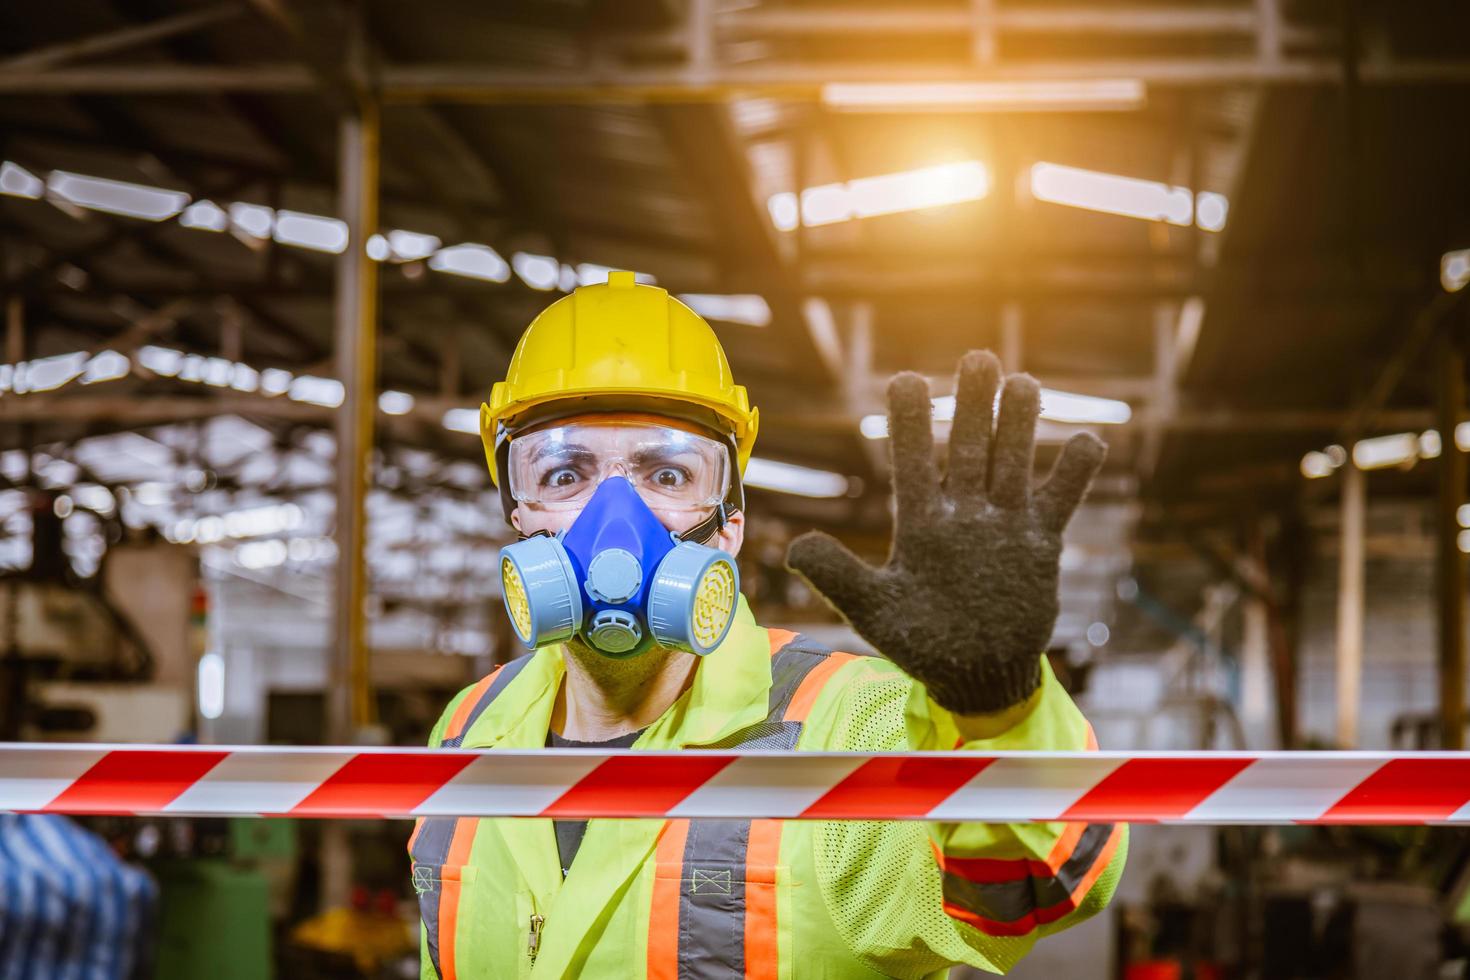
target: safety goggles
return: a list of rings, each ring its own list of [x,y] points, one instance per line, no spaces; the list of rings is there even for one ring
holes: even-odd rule
[[[605,421],[580,421],[540,429],[514,437],[510,442],[507,465],[510,494],[516,501],[550,510],[574,510],[583,507],[603,480],[610,476],[625,476],[652,510],[694,510],[710,508],[724,500],[730,485],[730,459],[726,445],[715,439],[672,426],[612,419]]]

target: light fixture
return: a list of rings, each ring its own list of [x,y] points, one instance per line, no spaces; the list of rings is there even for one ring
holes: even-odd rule
[[[1305,478],[1312,479],[1324,478],[1330,475],[1335,469],[1330,458],[1324,453],[1320,451],[1311,451],[1304,455],[1300,463],[1300,471]]]
[[[472,434],[479,434],[479,410],[464,408],[447,409],[442,418],[442,423],[445,428],[454,431]]]
[[[313,404],[331,408],[339,407],[345,399],[345,388],[342,382],[336,379],[311,376],[299,376],[291,380],[287,395],[291,400]]]
[[[349,236],[347,224],[336,218],[283,210],[277,212],[273,232],[274,240],[280,243],[339,255],[347,248]]]
[[[216,232],[222,232],[228,230],[230,222],[227,213],[211,200],[199,200],[189,205],[178,218],[180,225],[186,228]]]
[[[510,278],[511,270],[509,264],[490,246],[472,243],[463,243],[436,251],[428,260],[428,267],[435,271],[498,283],[506,282]]]
[[[413,410],[415,403],[414,396],[408,393],[394,390],[384,390],[379,394],[378,403],[379,409],[386,414],[397,416],[405,415]]]
[[[1228,213],[1228,199],[1223,195],[1210,192],[1194,193],[1190,188],[1047,162],[1038,162],[1032,166],[1030,174],[1031,195],[1037,200],[1094,211],[1184,226],[1196,224],[1203,230],[1215,232],[1224,229]]]
[[[822,87],[822,101],[826,106],[839,110],[877,112],[902,111],[981,112],[1105,110],[1134,110],[1144,106],[1146,94],[1144,83],[1137,79],[1079,79],[1071,80],[1010,81],[935,83],[830,83]]]
[[[544,291],[551,290],[557,286],[561,271],[561,264],[553,257],[522,252],[513,253],[511,264],[515,273],[525,285],[533,289]]]
[[[801,192],[799,214],[796,193],[780,192],[768,198],[768,209],[776,228],[785,231],[793,230],[799,221],[809,227],[894,213],[926,209],[981,199],[989,193],[990,179],[988,169],[979,160],[968,160],[806,188]]]
[[[39,178],[22,167],[10,161],[4,161],[0,166],[0,194],[36,200],[41,198],[45,191],[45,183]]]
[[[387,241],[392,259],[399,262],[419,261],[429,257],[441,246],[441,240],[435,236],[401,229],[396,229],[388,232]]]
[[[176,215],[190,202],[190,196],[186,193],[161,189],[132,183],[82,175],[63,171],[53,171],[47,179],[47,190],[50,195],[65,202],[93,210],[151,221],[159,221]]]
[[[746,485],[794,495],[818,498],[830,498],[846,496],[849,488],[848,478],[842,474],[756,457],[750,459],[742,479]]]
[[[1441,259],[1441,282],[1444,289],[1449,292],[1455,292],[1465,287],[1470,281],[1470,249],[1460,249],[1444,253]]]
[[[225,662],[219,653],[211,651],[206,653],[201,657],[197,666],[197,700],[200,713],[205,719],[214,720],[220,718],[224,714],[225,700]]]
[[[1419,439],[1416,433],[1397,433],[1358,441],[1352,448],[1352,458],[1354,465],[1363,470],[1377,469],[1411,463],[1419,457],[1420,450]]]
[[[767,326],[771,322],[772,314],[768,303],[762,296],[754,294],[689,294],[679,294],[679,299],[704,318],[759,327]]]
[[[270,238],[275,218],[274,209],[265,206],[239,202],[230,204],[229,210],[230,228],[237,236],[243,239],[254,239],[261,240]]]
[[[1080,424],[1125,424],[1131,420],[1131,406],[1123,401],[1042,388],[1040,418],[1052,422]],[[869,439],[885,438],[888,434],[888,417],[882,413],[863,416],[859,424],[860,434]],[[939,396],[931,399],[934,423],[947,423],[953,421],[955,410],[955,396]]]

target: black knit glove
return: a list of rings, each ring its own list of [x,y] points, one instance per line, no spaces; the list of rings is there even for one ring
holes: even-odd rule
[[[920,376],[907,372],[895,376],[887,387],[896,521],[888,563],[872,568],[827,534],[811,531],[795,540],[788,551],[787,566],[803,575],[868,642],[926,687],[937,704],[964,715],[996,713],[1024,701],[1040,683],[1039,657],[1050,638],[1058,611],[1058,579],[1062,532],[1105,457],[1104,443],[1089,433],[1076,434],[1066,443],[1048,480],[1032,492],[1034,432],[1040,408],[1038,383],[1026,374],[1005,378],[997,422],[992,433],[993,407],[1001,376],[999,361],[988,352],[971,351],[959,363],[947,474],[942,481],[935,461],[929,388]]]

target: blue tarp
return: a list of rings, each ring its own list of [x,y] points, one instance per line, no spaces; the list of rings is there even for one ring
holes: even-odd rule
[[[102,839],[61,816],[0,813],[0,980],[130,980],[146,968],[142,958],[152,932],[158,888],[144,871],[122,863]]]

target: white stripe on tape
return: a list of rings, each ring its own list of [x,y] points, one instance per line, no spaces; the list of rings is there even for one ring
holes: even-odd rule
[[[675,817],[732,817],[756,811],[771,817],[794,817],[809,807],[839,782],[869,759],[862,756],[813,756],[802,760],[801,766],[793,766],[781,759],[752,754],[738,758],[722,769],[668,812]]]
[[[1098,756],[1087,758],[1049,759],[1042,762],[1012,757],[998,758],[983,769],[947,799],[929,812],[928,817],[935,820],[965,820],[978,811],[990,814],[994,820],[1036,819],[1041,815],[1060,815],[1123,763],[1123,759]]]
[[[39,810],[58,796],[108,752],[107,747],[90,747],[44,750],[8,747],[0,749],[0,786],[0,805],[9,810]]]
[[[1385,763],[1383,759],[1352,757],[1305,760],[1291,756],[1272,758],[1268,756],[1257,760],[1234,775],[1230,780],[1186,814],[1184,819],[1201,821],[1250,822],[1255,821],[1279,823],[1287,821],[1316,819]]]
[[[485,815],[523,815],[544,810],[605,761],[605,756],[572,753],[535,756],[493,753],[480,756],[412,811],[415,816],[456,816],[466,813]]]
[[[233,752],[165,807],[164,812],[175,814],[202,814],[239,813],[242,809],[264,814],[283,814],[292,809],[355,756],[353,752],[293,753],[274,756],[251,753]]]

